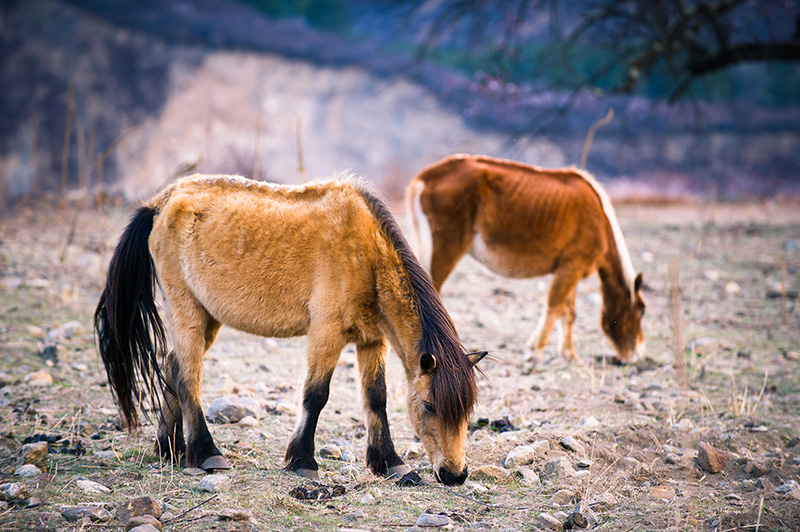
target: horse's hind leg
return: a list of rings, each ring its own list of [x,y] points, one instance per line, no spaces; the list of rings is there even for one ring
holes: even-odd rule
[[[307,376],[304,384],[302,412],[285,454],[286,469],[306,478],[318,479],[318,465],[314,457],[314,439],[319,416],[329,397],[330,381],[342,350],[346,343],[343,339],[333,336],[325,337],[314,331],[310,331],[308,337],[309,351]]]
[[[358,345],[357,350],[358,365],[361,378],[363,399],[367,420],[367,465],[376,475],[401,477],[407,473],[408,469],[396,452],[391,438],[386,410],[387,396],[385,373],[387,347],[384,339],[375,342]]]
[[[189,297],[180,300],[180,305],[169,304],[175,357],[172,366],[174,387],[180,406],[186,445],[186,465],[207,470],[226,469],[231,468],[214,443],[205,420],[200,401],[200,392],[202,377],[202,358],[213,342],[221,325]]]
[[[176,392],[176,377],[178,370],[174,351],[170,351],[165,360],[163,370],[168,389],[164,391],[158,430],[155,445],[155,452],[164,458],[179,463],[185,461],[186,451],[182,422],[181,406]]]

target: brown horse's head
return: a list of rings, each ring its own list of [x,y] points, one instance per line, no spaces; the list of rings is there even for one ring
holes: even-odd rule
[[[476,398],[476,389],[473,366],[485,356],[486,352],[461,355],[466,364],[446,364],[444,358],[440,361],[429,353],[422,353],[417,373],[409,383],[408,402],[409,417],[416,434],[425,448],[433,468],[437,480],[447,485],[464,483],[468,473],[465,456],[465,446],[468,424],[468,418]]]
[[[640,273],[636,276],[633,288],[634,292],[632,298],[627,290],[625,296],[610,298],[604,298],[604,306],[602,316],[602,328],[616,347],[619,359],[623,363],[634,362],[638,356],[643,355],[645,346],[644,338],[641,323],[645,310],[645,304],[641,296],[642,274]]]

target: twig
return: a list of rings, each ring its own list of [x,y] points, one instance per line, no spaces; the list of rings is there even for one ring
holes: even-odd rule
[[[780,257],[781,279],[781,322],[782,326],[786,326],[788,321],[787,306],[786,274],[786,263],[784,251],[781,251]]]
[[[181,518],[190,512],[211,501],[218,497],[218,494],[212,496],[205,500],[173,517],[169,519],[162,521],[162,525],[170,522],[175,521]]]

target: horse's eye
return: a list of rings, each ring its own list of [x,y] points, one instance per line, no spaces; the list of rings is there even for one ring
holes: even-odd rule
[[[423,401],[423,405],[426,413],[430,415],[435,415],[435,409],[433,405],[429,402],[425,401]]]

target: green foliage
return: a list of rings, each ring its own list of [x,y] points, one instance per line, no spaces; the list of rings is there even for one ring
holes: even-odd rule
[[[243,3],[250,5],[269,16],[273,18],[296,17],[305,19],[309,25],[323,30],[339,33],[346,33],[351,23],[349,8],[345,0],[239,0]]]

